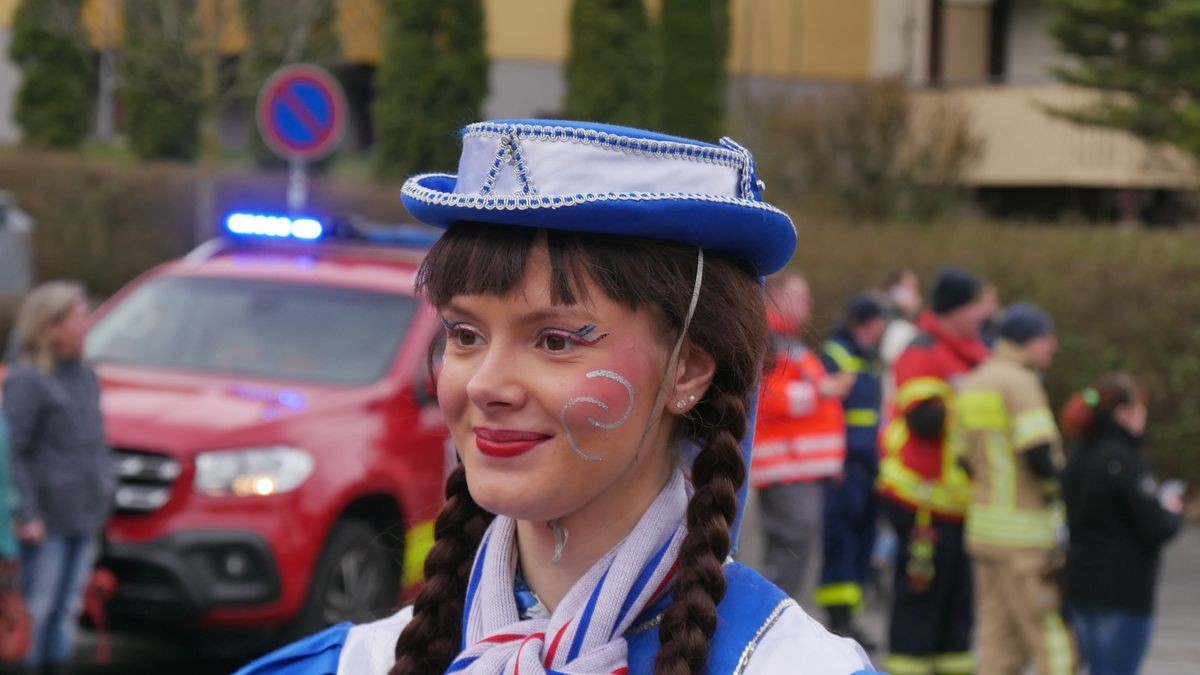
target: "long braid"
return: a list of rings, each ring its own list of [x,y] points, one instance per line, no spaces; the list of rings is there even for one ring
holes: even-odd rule
[[[708,656],[709,641],[717,628],[717,606],[727,591],[723,565],[731,546],[730,531],[736,515],[738,490],[744,481],[746,472],[738,444],[746,429],[747,411],[744,397],[730,392],[706,398],[701,404],[709,410],[697,409],[698,416],[721,421],[721,425],[709,431],[704,448],[693,463],[692,478],[695,491],[689,503],[686,517],[688,532],[683,542],[678,561],[678,575],[672,591],[672,601],[665,613],[659,629],[661,647],[656,658],[654,672],[658,675],[681,675],[703,673]]]
[[[424,563],[425,583],[414,603],[413,618],[400,634],[395,647],[396,661],[388,675],[441,675],[460,651],[461,625],[466,588],[476,550],[488,525],[495,516],[481,508],[472,498],[468,490],[465,471],[461,463],[448,477],[445,489],[446,501],[435,522],[435,542]]]

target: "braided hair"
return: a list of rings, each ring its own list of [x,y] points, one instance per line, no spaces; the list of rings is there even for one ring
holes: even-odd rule
[[[717,627],[716,607],[726,592],[723,564],[731,549],[731,528],[737,512],[737,493],[747,476],[738,443],[747,431],[749,398],[769,353],[769,339],[761,290],[752,273],[732,258],[706,251],[702,290],[686,338],[692,346],[711,356],[717,368],[709,387],[694,407],[674,425],[673,439],[693,441],[701,449],[692,466],[693,495],[687,507],[686,528],[670,603],[659,626],[660,646],[654,668],[657,674],[701,673],[708,659],[708,645]],[[682,333],[696,273],[696,249],[685,245],[648,239],[463,223],[451,227],[429,253],[418,276],[418,286],[434,306],[443,306],[457,295],[489,294],[503,296],[520,286],[531,251],[544,244],[551,262],[551,302],[566,305],[587,299],[588,280],[612,300],[633,310],[648,308],[661,325],[663,344],[671,344]],[[415,603],[413,618],[398,638],[391,675],[430,675],[443,673],[460,649],[465,590],[476,549],[492,516],[475,503],[467,489],[465,472],[461,466],[448,477],[445,505],[435,524],[435,542],[425,563],[426,582]]]

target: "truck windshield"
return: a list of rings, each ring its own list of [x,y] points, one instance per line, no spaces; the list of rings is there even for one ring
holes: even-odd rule
[[[254,280],[193,277],[169,277],[148,281],[123,300],[93,326],[87,338],[86,355],[94,361],[264,377],[342,385],[362,385],[378,380],[386,373],[416,311],[417,301],[412,296],[356,289]]]

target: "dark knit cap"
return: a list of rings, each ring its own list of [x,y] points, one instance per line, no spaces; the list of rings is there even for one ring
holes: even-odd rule
[[[998,330],[999,336],[1005,339],[1022,345],[1035,338],[1054,333],[1054,325],[1048,314],[1041,308],[1033,303],[1025,302],[1018,302],[1011,305],[1005,310]]]
[[[935,314],[941,315],[946,314],[972,302],[979,298],[982,288],[982,283],[977,277],[959,268],[951,266],[945,266],[939,270],[934,284],[932,300],[932,309]]]
[[[862,293],[852,297],[847,303],[844,310],[844,315],[847,323],[852,326],[856,326],[885,315],[886,309],[883,303],[871,294]]]

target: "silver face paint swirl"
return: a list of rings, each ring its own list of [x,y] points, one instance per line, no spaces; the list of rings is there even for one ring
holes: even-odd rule
[[[616,429],[627,421],[632,411],[634,398],[634,389],[632,385],[626,378],[615,372],[607,370],[594,370],[584,374],[588,379],[603,378],[612,380],[622,385],[626,389],[628,402],[626,409],[619,419],[610,423],[606,423],[589,416],[588,421],[596,428],[604,430]],[[560,412],[560,419],[566,434],[569,445],[578,456],[586,461],[599,461],[606,456],[607,452],[592,455],[583,451],[574,437],[566,422],[566,415],[569,409],[579,404],[585,403],[594,405],[607,413],[609,409],[608,404],[592,396],[570,398]]]

